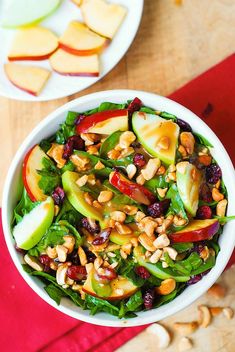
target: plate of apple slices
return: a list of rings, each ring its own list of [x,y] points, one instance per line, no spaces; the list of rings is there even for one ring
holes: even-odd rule
[[[39,2],[35,0],[6,0],[0,5],[2,14],[0,32],[2,40],[0,60],[0,95],[10,98],[27,101],[45,101],[60,98],[74,94],[90,86],[106,75],[120,60],[125,54],[134,39],[139,26],[142,14],[144,0],[54,0],[50,2],[43,0]]]

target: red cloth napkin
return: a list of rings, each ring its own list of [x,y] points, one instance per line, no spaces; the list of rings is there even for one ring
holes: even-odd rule
[[[78,321],[63,314],[51,307],[35,294],[20,276],[10,258],[3,238],[2,229],[0,223],[0,239],[1,261],[0,272],[1,284],[0,317],[1,332],[0,337],[1,351],[33,352],[37,351],[56,352],[64,351],[79,352],[112,352],[141,331],[146,327],[122,328],[100,327]],[[189,108],[205,120],[212,129],[218,134],[235,163],[235,151],[234,138],[235,122],[232,115],[235,110],[235,101],[232,94],[235,86],[235,55],[232,55],[221,63],[212,68],[174,93],[170,97]],[[229,263],[235,262],[235,253]]]

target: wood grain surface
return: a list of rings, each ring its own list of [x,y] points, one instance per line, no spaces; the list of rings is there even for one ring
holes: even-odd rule
[[[19,145],[36,124],[55,109],[68,101],[85,94],[101,90],[126,88],[143,90],[167,95],[226,57],[234,51],[235,39],[235,0],[145,0],[144,14],[139,31],[129,51],[116,67],[105,77],[99,82],[82,92],[66,98],[47,102],[39,103],[20,102],[0,97],[0,168],[1,172],[0,183],[0,196],[2,195],[3,185],[10,162]],[[196,333],[197,341],[195,351],[218,352],[235,351],[235,319],[228,323],[223,319],[215,325]],[[136,351],[144,351],[152,352],[157,351],[156,341],[151,339],[147,333],[143,333],[118,350],[123,352]],[[190,314],[195,314],[197,304],[193,304],[189,309],[177,314],[177,317],[166,319],[166,324],[172,321],[188,319]],[[229,286],[234,285],[234,271],[227,271],[224,279]],[[229,295],[231,302],[235,297],[234,288]],[[177,351],[175,343],[168,351]]]

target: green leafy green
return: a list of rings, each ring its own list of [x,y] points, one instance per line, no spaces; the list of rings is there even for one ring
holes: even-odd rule
[[[209,147],[213,147],[213,146],[205,137],[198,133],[194,132],[193,133],[196,138],[196,142],[205,146]]]
[[[138,311],[141,306],[142,306],[143,302],[142,294],[140,290],[138,290],[135,294],[130,297],[126,303],[123,302],[123,306],[120,307],[119,314],[119,318],[124,318],[128,311],[129,312],[133,312]]]
[[[71,298],[71,299],[76,305],[80,307],[84,307],[84,301],[83,301],[78,293],[69,288],[64,288],[58,284],[57,283],[55,277],[47,273],[38,271],[35,271],[31,272],[32,277],[33,276],[36,276],[46,280],[47,281],[51,282],[52,284],[63,292],[64,296]]]
[[[93,315],[97,313],[98,312],[103,312],[101,311],[108,313],[112,315],[118,316],[119,314],[119,308],[105,300],[100,298],[94,297],[88,294],[86,294],[85,300],[86,304],[86,308],[90,309],[91,311],[91,315]]]
[[[155,177],[150,180],[145,182],[144,186],[150,190],[153,193],[159,197],[157,190],[157,188],[165,188],[169,186],[169,185],[165,180],[165,176],[161,175]]]
[[[194,252],[190,254],[188,258],[180,261],[174,261],[169,257],[168,253],[165,253],[164,258],[168,265],[174,270],[184,275],[190,275],[192,271],[198,269],[202,263],[202,260],[199,255],[195,252]]]
[[[175,243],[171,245],[178,253],[182,253],[189,250],[193,248],[193,243],[191,242],[186,242],[184,243]]]
[[[139,111],[142,112],[151,114],[155,114],[156,116],[156,110],[153,109],[149,107],[143,106],[142,106]]]
[[[56,132],[55,139],[58,144],[65,144],[68,138],[74,135],[75,135],[75,124],[74,124],[76,117],[80,114],[78,113],[69,111],[67,115],[66,120],[63,124],[60,125],[60,129]]]
[[[144,285],[145,281],[144,279],[137,275],[135,271],[136,265],[133,261],[134,260],[127,260],[123,261],[121,266],[119,270],[120,274],[130,280],[135,286],[140,287]]]
[[[72,162],[72,161],[69,160],[61,169],[61,171],[62,175],[65,171],[75,171],[76,167],[75,166]]]
[[[57,304],[58,305],[60,304],[61,300],[65,295],[61,290],[62,289],[60,289],[52,284],[50,284],[45,287],[44,288],[47,293]]]
[[[212,268],[215,264],[215,260],[216,260],[215,256],[211,255],[210,255],[208,259],[204,262],[196,269],[191,272],[191,275],[197,275],[202,273]]]
[[[217,220],[221,223],[219,224],[224,224],[232,220],[235,220],[235,216],[225,216],[223,217],[217,216],[215,214],[214,218],[219,219]]]
[[[177,121],[177,117],[174,115],[164,111],[163,111],[158,115],[161,116],[161,117],[169,120],[173,120],[175,122]]]
[[[123,132],[119,131],[116,131],[109,136],[108,136],[102,144],[99,152],[101,157],[103,158],[107,158],[107,155],[110,150],[111,150],[118,144],[119,140],[120,137]]]
[[[126,105],[125,103],[121,104],[114,103],[110,102],[104,102],[102,103],[101,103],[98,109],[98,113],[99,112],[110,110],[118,110],[125,109]]]
[[[51,159],[45,157],[42,159],[43,169],[41,170],[37,170],[37,172],[41,177],[38,183],[39,186],[42,190],[44,194],[50,195],[56,187],[61,185],[61,174],[60,170],[59,170]]]
[[[186,214],[183,203],[179,194],[177,186],[174,182],[170,187],[166,195],[166,198],[171,199],[171,201],[170,206],[168,210],[168,214],[175,214],[180,216],[180,217],[185,219],[188,220],[187,214]],[[185,225],[186,227],[186,224]]]
[[[80,235],[76,229],[69,223],[65,220],[61,220],[57,223],[54,223],[48,230],[36,246],[29,250],[28,253],[33,256],[36,256],[44,251],[48,246],[53,247],[64,243],[64,241],[63,237],[67,235],[71,234],[75,237],[76,241],[76,246],[77,246],[81,245],[82,241],[82,239]]]
[[[39,145],[42,150],[46,153],[47,153],[47,151],[51,148],[51,144],[52,144],[49,140],[45,139],[41,141]]]
[[[58,221],[61,220],[65,220],[73,226],[76,227],[83,216],[74,208],[68,200],[66,197],[61,208],[55,220],[56,223],[60,222]]]
[[[177,289],[171,292],[171,293],[167,295],[159,296],[157,297],[156,302],[154,305],[154,308],[157,308],[163,305],[164,304],[168,303],[174,299],[177,295]]]
[[[24,187],[20,201],[18,203],[14,209],[14,214],[12,222],[12,224],[17,223],[18,223],[22,220],[23,216],[29,213],[35,206],[39,204],[39,202],[32,202],[27,193],[26,189]]]

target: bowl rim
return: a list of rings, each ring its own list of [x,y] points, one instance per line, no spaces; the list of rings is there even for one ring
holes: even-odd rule
[[[235,174],[232,162],[222,143],[212,130],[195,114],[180,104],[168,98],[152,93],[142,91],[125,89],[119,90],[113,90],[101,91],[83,96],[73,100],[63,105],[52,112],[38,124],[24,140],[15,155],[11,163],[4,185],[2,203],[2,219],[4,236],[9,252],[16,267],[23,278],[28,284],[42,299],[55,308],[65,314],[77,319],[97,325],[119,327],[127,327],[143,325],[154,322],[172,315],[188,306],[209,289],[218,278],[223,271],[233,251],[235,243],[235,235],[228,237],[227,241],[228,245],[222,247],[220,252],[217,257],[216,264],[213,268],[203,279],[193,286],[187,288],[178,296],[172,301],[158,308],[145,312],[141,312],[137,317],[128,319],[119,319],[106,313],[100,313],[94,316],[88,315],[89,311],[84,311],[73,305],[71,308],[64,299],[59,306],[51,299],[34,278],[27,274],[23,269],[18,255],[14,247],[10,228],[9,211],[9,196],[17,167],[19,167],[26,150],[35,144],[34,137],[41,133],[41,140],[45,134],[46,127],[56,120],[58,116],[70,110],[79,110],[79,106],[85,104],[88,110],[93,103],[98,105],[100,101],[123,101],[128,99],[132,99],[137,96],[148,106],[167,106],[166,111],[170,112],[182,118],[187,121],[195,121],[199,127],[203,129],[203,133],[215,147],[215,149],[223,155],[223,164],[226,164],[226,176],[229,180],[229,184],[235,184]],[[223,233],[222,239],[228,231],[235,233],[230,224],[226,224]],[[232,186],[227,198],[235,198],[235,187]],[[229,203],[229,216],[232,211],[235,215],[235,205]],[[66,118],[63,115],[63,119],[58,119],[58,124]],[[190,291],[190,295],[186,293]],[[168,305],[169,309],[165,309]]]

